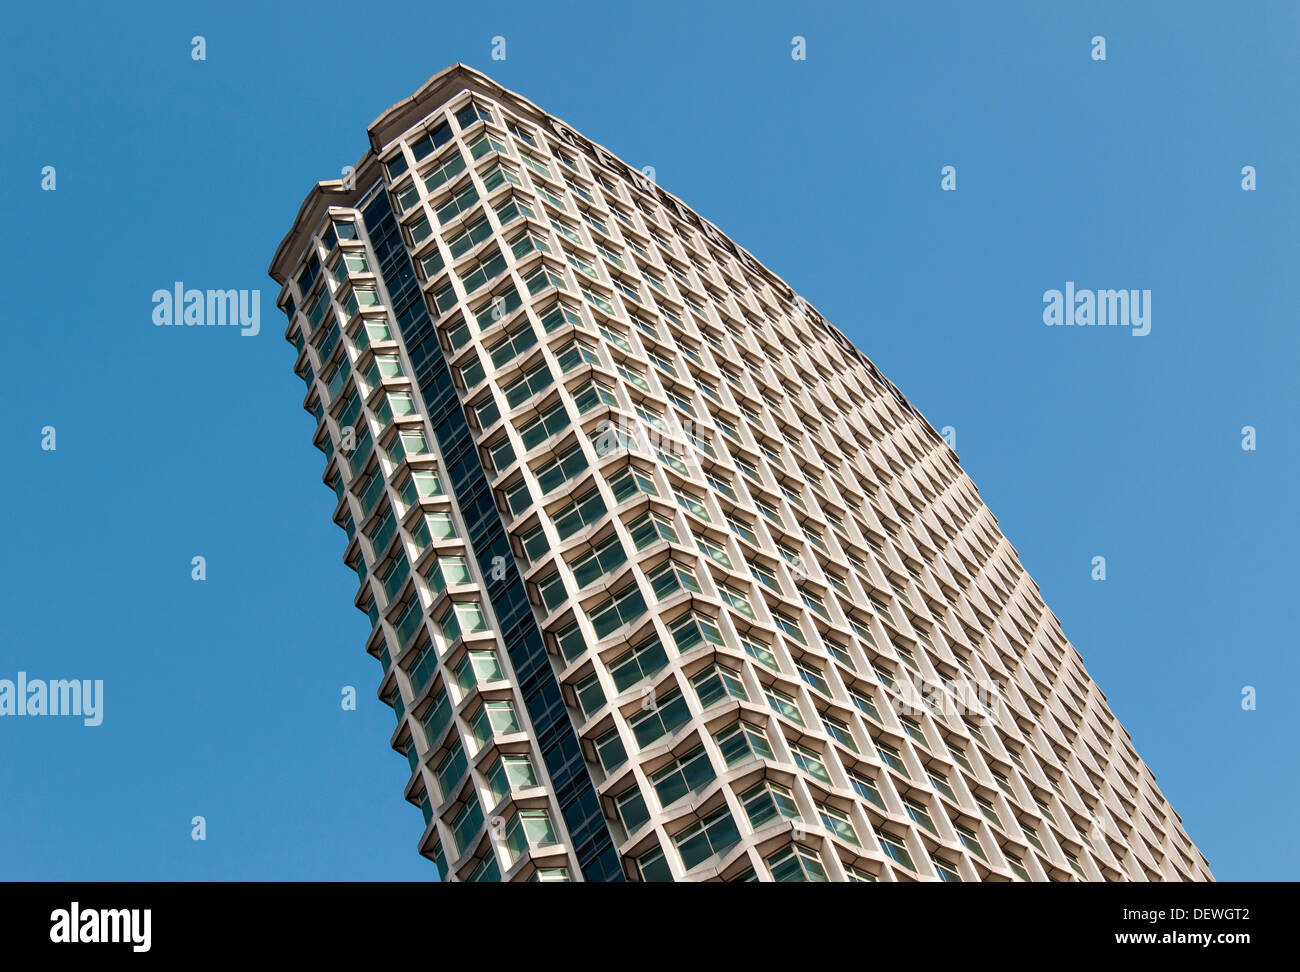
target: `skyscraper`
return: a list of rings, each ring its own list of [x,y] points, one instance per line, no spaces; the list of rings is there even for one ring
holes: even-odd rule
[[[271,263],[326,470],[372,632],[366,649],[383,665],[378,693],[397,716],[392,742],[412,767],[404,795],[425,815],[419,848],[448,880],[1208,880],[1209,870],[945,441],[861,352],[767,268],[651,180],[523,98],[456,64],[369,125],[370,148],[344,179],[313,187]]]

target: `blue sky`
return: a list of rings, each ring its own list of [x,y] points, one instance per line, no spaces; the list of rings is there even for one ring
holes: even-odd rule
[[[648,9],[577,1],[564,4],[253,4],[21,5],[7,16],[1,176],[13,218],[2,422],[6,553],[0,568],[0,675],[104,680],[104,724],[91,728],[71,719],[0,719],[0,879],[431,879],[434,868],[415,854],[422,816],[401,799],[406,760],[387,748],[393,714],[373,697],[380,666],[361,649],[367,633],[327,489],[266,266],[308,189],[363,153],[366,124],[448,63],[466,61],[656,177],[789,282],[860,346],[937,427],[953,426],[963,463],[1219,879],[1296,879],[1296,544],[1295,271],[1298,180],[1296,6],[1282,3],[1012,4],[670,4]],[[262,288],[262,333],[153,327],[150,294],[180,279],[197,288]],[[1044,327],[1042,294],[1065,286],[1152,290],[1152,330]],[[340,686],[358,686],[359,711],[340,710]],[[941,166],[957,166],[957,192],[940,191]],[[192,556],[207,557],[208,580],[190,580]],[[207,62],[190,60],[192,36],[206,37]],[[807,37],[807,61],[790,59],[792,36]],[[195,814],[207,817],[207,841],[189,839]],[[1241,190],[1242,166],[1256,166],[1258,190]],[[1107,61],[1090,59],[1092,36],[1106,37]],[[56,166],[57,190],[40,190],[44,165]],[[493,36],[506,37],[506,61],[489,59]],[[1242,687],[1256,687],[1258,709],[1242,711]],[[1107,580],[1089,579],[1096,555],[1107,558]],[[40,449],[45,425],[56,427],[57,451]],[[1257,450],[1241,449],[1244,425],[1257,428]]]

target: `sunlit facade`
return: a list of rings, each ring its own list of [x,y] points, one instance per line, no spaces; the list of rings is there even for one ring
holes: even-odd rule
[[[405,797],[424,812],[419,847],[446,880],[821,881],[1210,879],[1208,868],[947,444],[869,360],[769,270],[641,173],[486,76],[456,64],[369,126],[370,147],[346,179],[314,187],[272,263],[306,395],[359,587],[355,602],[374,625],[367,649],[383,666],[379,695],[396,713],[392,745],[410,760]]]

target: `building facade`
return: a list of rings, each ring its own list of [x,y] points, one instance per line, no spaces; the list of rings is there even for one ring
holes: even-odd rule
[[[271,264],[307,397],[359,588],[355,603],[373,622],[367,650],[383,665],[378,696],[396,712],[392,746],[410,760],[405,797],[424,812],[419,848],[446,880],[849,881],[1210,879],[1208,868],[946,443],[864,355],[771,272],[669,193],[531,103],[462,65],[451,66],[369,126],[370,148],[344,179],[315,186]]]

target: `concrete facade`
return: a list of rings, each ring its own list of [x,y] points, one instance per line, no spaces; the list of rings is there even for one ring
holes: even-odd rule
[[[368,650],[384,667],[378,695],[396,711],[392,744],[412,765],[405,796],[425,813],[419,848],[448,880],[1207,880],[1209,870],[947,444],[870,361],[777,277],[682,203],[536,106],[463,65],[453,65],[369,126],[370,147],[346,179],[314,187],[271,264],[322,452],[360,586],[355,603],[373,620]]]

